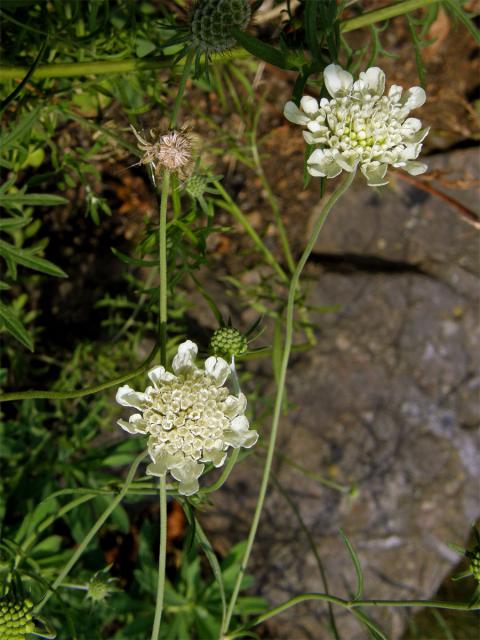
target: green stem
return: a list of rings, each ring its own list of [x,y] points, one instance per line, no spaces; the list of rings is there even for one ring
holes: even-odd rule
[[[164,170],[161,191],[160,213],[159,236],[159,331],[160,353],[161,365],[166,366],[167,325],[167,248],[166,244],[167,212],[168,199],[170,180],[170,171]]]
[[[385,21],[389,19],[403,15],[432,4],[438,3],[441,0],[405,0],[385,7],[367,12],[357,17],[342,21],[340,24],[340,32],[346,33],[375,23]]]
[[[159,335],[161,364],[166,367],[167,359],[166,349],[167,345],[167,321],[168,317],[167,300],[168,291],[167,286],[167,208],[171,173],[166,169],[163,174],[161,192],[159,231]],[[166,473],[159,478],[160,522],[160,532],[157,585],[156,601],[154,619],[151,636],[151,640],[158,640],[163,609],[165,585],[167,530],[167,504]],[[174,126],[175,116],[172,120]],[[180,104],[178,101],[177,112]]]
[[[212,181],[217,191],[225,200],[225,202],[217,201],[218,206],[230,212],[236,221],[240,223],[251,238],[259,250],[264,256],[266,260],[278,274],[280,278],[284,283],[288,282],[288,277],[278,262],[273,255],[265,245],[246,217],[218,181]]]
[[[8,392],[0,395],[0,402],[7,401],[34,399],[70,399],[88,396],[124,383],[141,374],[149,368],[150,364],[159,350],[158,342],[149,355],[138,368],[132,371],[95,386],[79,390],[63,391],[33,390],[18,392]]]
[[[179,112],[185,88],[187,80],[189,76],[191,64],[195,53],[194,49],[188,53],[187,58],[186,58],[179,84],[178,83],[177,93],[171,118],[170,125],[170,129],[174,130],[176,126]]]
[[[166,560],[167,530],[167,503],[166,480],[166,475],[160,476],[160,535],[159,550],[158,573],[156,604],[154,622],[151,636],[151,640],[156,640],[159,636],[163,607],[165,584]]]
[[[294,273],[295,266],[286,231],[280,212],[277,199],[274,195],[266,176],[261,162],[256,141],[256,127],[251,134],[251,149],[253,158],[262,187],[265,191],[267,200],[273,213],[276,225],[279,233],[280,241],[288,267],[291,273]]]
[[[247,628],[253,627],[269,619],[295,605],[305,601],[318,600],[335,604],[350,610],[362,607],[380,606],[399,607],[420,607],[446,609],[464,611],[474,611],[480,609],[480,604],[472,606],[467,603],[462,603],[446,601],[418,600],[345,600],[329,594],[317,593],[307,593],[292,598],[256,618]]]
[[[89,75],[108,75],[142,71],[152,69],[170,69],[172,65],[172,56],[164,59],[150,60],[136,58],[123,60],[48,64],[37,66],[32,75],[33,80],[49,78],[79,77]],[[19,79],[23,78],[28,71],[28,67],[20,66],[0,66],[0,82]],[[211,54],[212,62],[220,63],[229,61],[232,57],[238,59],[250,57],[249,53],[239,48],[219,54]],[[179,61],[176,65],[181,66],[183,61]]]
[[[224,630],[224,634],[227,633],[238,595],[243,577],[245,573],[259,523],[267,491],[274,454],[275,446],[283,403],[287,371],[293,339],[295,296],[300,277],[317,239],[331,209],[337,201],[351,185],[355,176],[354,171],[347,175],[334,191],[321,210],[314,224],[309,240],[292,276],[288,294],[286,317],[285,338],[279,376],[270,438],[263,475],[255,511],[244,554],[228,609]]]
[[[222,472],[216,482],[209,486],[203,488],[198,492],[201,494],[207,494],[213,492],[217,490],[225,483],[229,476],[238,458],[239,453],[239,449],[234,449],[223,468]]]
[[[38,614],[49,600],[56,590],[63,582],[66,577],[84,552],[90,542],[125,496],[139,466],[147,454],[144,450],[134,461],[129,471],[122,489],[100,516],[77,548],[72,556],[55,580],[45,595],[35,608],[35,613]]]

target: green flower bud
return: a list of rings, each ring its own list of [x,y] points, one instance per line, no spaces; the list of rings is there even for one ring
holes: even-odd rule
[[[480,545],[477,545],[470,553],[470,570],[472,574],[476,581],[480,583]]]
[[[208,184],[208,180],[205,176],[199,175],[192,175],[185,183],[184,187],[186,192],[194,199],[198,199],[202,197]]]
[[[35,624],[32,617],[33,603],[29,600],[17,601],[9,597],[5,597],[0,600],[0,638],[3,640],[25,640],[27,634],[35,632]]]
[[[238,330],[231,327],[223,327],[215,331],[210,341],[210,349],[213,354],[224,357],[229,357],[241,355],[247,351],[248,347],[247,339]]]
[[[194,46],[205,53],[225,51],[235,46],[236,41],[231,32],[234,27],[244,30],[248,25],[251,14],[251,10],[248,0],[198,0],[192,10],[190,17],[190,25]]]
[[[113,590],[111,584],[112,580],[111,578],[107,578],[97,572],[90,580],[87,586],[87,598],[89,598],[95,602],[100,602],[105,600]]]

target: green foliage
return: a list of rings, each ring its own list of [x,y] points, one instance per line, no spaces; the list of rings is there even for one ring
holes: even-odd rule
[[[343,27],[346,2],[304,0],[282,13],[280,30],[248,25],[260,2],[202,0],[189,15],[186,2],[111,0],[3,0],[1,12],[3,66],[22,69],[3,83],[1,165],[6,177],[0,189],[0,260],[2,264],[0,323],[5,345],[0,376],[1,388],[46,388],[58,397],[55,403],[34,391],[18,404],[4,403],[0,433],[0,532],[0,635],[8,637],[14,582],[20,580],[28,597],[37,607],[122,488],[125,472],[144,445],[140,438],[123,438],[114,425],[120,414],[108,382],[134,369],[158,341],[160,231],[157,210],[145,201],[145,192],[158,190],[138,163],[139,153],[129,127],[168,129],[168,121],[176,119],[185,83],[192,94],[188,106],[206,133],[191,175],[183,182],[173,174],[166,246],[168,284],[168,357],[182,338],[197,333],[205,351],[209,340],[197,311],[199,298],[206,302],[220,329],[213,340],[212,351],[225,356],[270,357],[275,380],[281,383],[285,346],[287,293],[298,256],[293,255],[275,194],[262,168],[268,160],[261,120],[266,95],[259,96],[255,81],[259,59],[291,73],[294,100],[298,100],[308,85],[322,91],[320,72],[331,62],[347,61],[350,70],[373,65],[386,54],[384,34],[391,24],[380,13],[368,23],[369,35],[362,47],[353,49]],[[158,529],[164,525],[155,513],[158,487],[141,469],[126,495],[48,601],[45,612],[59,639],[103,638],[145,640],[152,630],[157,586]],[[224,482],[237,458],[230,457],[227,473],[197,496],[180,503],[189,523],[184,538],[169,551],[161,640],[218,638],[232,597],[234,605],[229,637],[256,637],[250,629],[268,608],[266,601],[254,595],[254,578],[241,572],[247,545],[240,542],[220,561],[195,512],[206,507],[209,491]],[[278,230],[278,248],[255,229],[233,197],[232,169],[236,164],[259,182],[264,199],[262,213]],[[260,318],[273,343],[245,353],[247,338],[225,325],[213,291],[221,286],[234,314],[246,311]],[[298,349],[308,348],[314,339],[306,280],[293,293],[295,314],[292,328],[301,339]],[[419,78],[425,80],[422,50],[438,7],[431,5],[421,17],[407,15]],[[259,424],[270,418],[275,398],[252,379],[250,401]],[[223,262],[210,248],[218,237],[236,230],[236,224],[244,235]],[[363,575],[358,557],[347,537],[343,537],[352,562],[352,599],[362,599]],[[443,0],[444,8],[478,38],[471,16],[456,1]],[[370,637],[385,640],[385,634],[361,607],[350,608]],[[30,608],[20,604],[18,632],[30,631]],[[478,551],[471,551],[468,573],[478,577]],[[234,60],[216,59],[214,54],[236,45]],[[349,489],[310,472],[323,485],[344,492]],[[226,156],[228,160],[225,180],[215,172]],[[117,63],[126,65],[122,73],[104,71]],[[75,397],[101,384],[102,393]],[[234,273],[227,266],[231,256],[241,264]],[[145,384],[144,366],[132,386]],[[85,238],[93,241],[89,253],[82,253]],[[195,61],[195,78],[188,79],[190,62]],[[293,461],[287,461],[306,476],[309,472]],[[469,603],[478,606],[478,587]],[[90,267],[95,275],[90,281],[83,277]],[[215,110],[203,108],[214,97]],[[245,278],[256,268],[259,278]],[[224,126],[237,118],[241,126]],[[95,253],[102,258],[88,266]],[[350,10],[364,16],[359,5]],[[86,318],[76,326],[77,314]],[[234,597],[239,579],[240,597]],[[70,304],[78,296],[79,308]],[[280,408],[289,409],[284,397]]]

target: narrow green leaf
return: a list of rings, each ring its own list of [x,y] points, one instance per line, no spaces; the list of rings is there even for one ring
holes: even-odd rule
[[[305,8],[304,21],[304,26],[307,43],[310,50],[316,60],[320,59],[320,49],[318,40],[317,17],[317,12],[320,6],[316,1],[307,0]]]
[[[244,32],[237,28],[233,28],[232,32],[235,38],[240,45],[250,53],[255,56],[268,63],[280,68],[285,69],[289,68],[286,55],[274,47]]]
[[[52,206],[69,203],[67,199],[61,196],[46,194],[42,194],[32,193],[28,194],[20,193],[11,193],[0,196],[0,206],[19,206],[23,205],[32,206]]]
[[[18,319],[9,307],[0,302],[0,324],[3,324],[6,330],[31,351],[33,352],[34,348],[32,339],[22,323]]]
[[[361,598],[363,594],[363,575],[360,563],[357,555],[350,542],[344,532],[340,529],[341,536],[353,562],[357,578],[357,585],[356,592],[353,598],[356,600]]]
[[[0,219],[0,230],[5,229],[14,229],[23,227],[31,221],[31,218],[27,216],[22,216],[20,217],[12,217],[4,219]]]
[[[196,518],[195,517],[196,528],[195,526],[197,540],[205,554],[210,564],[213,573],[219,588],[222,605],[222,629],[225,620],[227,609],[225,591],[221,567],[210,543],[207,537]]]
[[[137,266],[148,266],[148,267],[157,265],[157,261],[134,258],[125,254],[113,247],[111,247],[111,250],[114,255],[123,262],[130,265]]]
[[[373,637],[373,640],[389,640],[380,627],[369,618],[366,614],[361,611],[357,609],[352,609],[351,611],[367,628],[370,632],[371,637]]]
[[[21,139],[24,134],[28,131],[37,119],[39,113],[42,107],[38,107],[29,114],[27,114],[19,121],[18,125],[14,128],[8,133],[2,137],[2,148],[4,152],[9,145],[17,141],[17,139]]]
[[[452,14],[458,18],[469,32],[472,36],[476,42],[480,44],[480,31],[473,22],[474,14],[467,13],[462,7],[460,3],[456,0],[444,0],[443,4],[445,8],[450,10]]]
[[[18,248],[0,239],[0,253],[7,261],[9,260],[40,272],[57,277],[68,277],[68,275],[61,269],[48,260],[38,257],[27,250]]]

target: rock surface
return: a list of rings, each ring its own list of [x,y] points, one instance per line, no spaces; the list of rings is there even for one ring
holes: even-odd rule
[[[358,181],[354,188],[338,206],[325,227],[308,270],[311,305],[338,305],[338,311],[316,315],[318,345],[306,354],[294,356],[287,381],[291,410],[281,423],[279,450],[307,470],[345,484],[356,482],[360,491],[356,498],[326,487],[278,457],[274,475],[301,514],[325,566],[331,592],[343,598],[355,590],[355,572],[338,530],[343,528],[359,556],[365,575],[365,598],[393,599],[430,598],[458,557],[447,547],[446,542],[464,543],[472,523],[480,514],[480,440],[478,431],[480,378],[480,333],[477,321],[478,293],[478,232],[441,200],[400,181],[378,193]],[[300,592],[324,591],[315,556],[299,520],[280,491],[271,486],[251,563],[258,590],[273,606]],[[205,526],[217,543],[245,538],[256,500],[261,471],[260,456],[238,465],[224,489],[213,496],[215,508],[204,516]],[[321,639],[330,637],[325,628],[328,613],[321,603],[308,603],[294,607],[269,622],[266,636],[281,640]],[[429,165],[452,174],[471,174],[479,158],[470,150],[435,156]],[[405,610],[379,609],[371,613],[392,640],[400,637],[405,627]],[[352,615],[336,609],[337,625],[344,639],[359,640],[367,636]],[[464,191],[460,196],[467,207],[475,204],[475,196]]]

